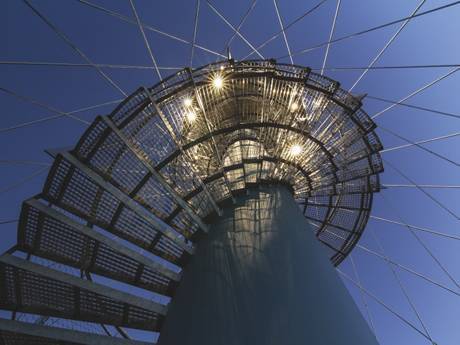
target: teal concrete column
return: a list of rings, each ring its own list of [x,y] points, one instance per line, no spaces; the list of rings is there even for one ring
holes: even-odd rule
[[[248,191],[246,195],[237,197],[237,202],[224,208],[224,215],[211,220],[210,233],[199,242],[196,254],[186,268],[181,283],[171,304],[159,340],[160,345],[355,345],[377,345],[376,340],[324,251],[294,200],[289,188],[279,185],[274,185]]]

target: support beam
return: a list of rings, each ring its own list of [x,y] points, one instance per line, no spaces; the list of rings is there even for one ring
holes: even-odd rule
[[[31,342],[39,340],[42,341],[47,341],[48,344],[64,344],[99,345],[151,345],[151,343],[114,337],[110,337],[106,336],[67,329],[40,325],[17,321],[4,319],[0,319],[0,337],[5,335],[18,334],[20,340],[24,342],[24,337],[31,337],[26,340]]]
[[[452,239],[456,240],[460,240],[460,237],[443,232],[436,231],[430,228],[418,226],[402,222],[376,216],[370,215],[370,218],[373,219],[385,222],[399,225],[404,228],[416,230],[432,234],[438,236]]]
[[[400,103],[404,102],[409,99],[418,94],[438,83],[446,78],[450,77],[452,75],[460,70],[460,67],[456,67],[445,74],[428,83],[404,97],[395,103],[380,111],[372,116],[371,118],[374,119],[395,107],[396,106]]]
[[[435,281],[428,277],[416,271],[412,270],[412,269],[397,262],[364,246],[357,243],[356,247],[361,249],[366,252],[373,255],[399,268],[400,269],[412,274],[428,282],[433,285],[441,288],[459,297],[460,297],[460,293],[440,283]],[[343,240],[343,237],[331,232],[326,229],[325,231],[329,234],[333,236]]]
[[[1,91],[12,96],[17,98],[23,101],[44,109],[51,112],[64,116],[82,123],[86,125],[90,125],[90,122],[87,121],[79,118],[68,113],[69,112],[64,112],[50,105],[27,96],[22,95],[12,90],[4,88],[5,87],[0,87],[0,91]]]
[[[1,189],[0,190],[0,195],[1,195],[13,189],[21,186],[28,182],[37,176],[38,176],[48,170],[49,170],[49,167],[45,166],[37,170],[33,173],[25,177],[20,180],[13,183]]]
[[[127,69],[150,70],[155,69],[155,66],[139,65],[113,64],[105,63],[101,63],[92,65],[87,63],[60,62],[50,61],[39,61],[5,60],[1,60],[0,65],[22,66],[37,67],[60,67],[83,68],[87,68],[95,66],[102,68],[117,69]],[[183,70],[183,67],[163,66],[158,66],[158,70],[163,70],[178,71]]]
[[[427,147],[420,145],[420,143],[410,140],[387,128],[385,128],[381,126],[379,126],[380,129],[392,135],[393,136],[406,142],[408,146],[404,146],[406,147],[410,146],[414,146],[435,156],[447,162],[456,166],[456,167],[460,167],[460,163],[453,160],[437,152],[427,148]],[[424,143],[429,142],[431,141],[429,140],[424,142]],[[436,140],[431,140],[434,141]]]
[[[288,42],[286,33],[284,29],[284,26],[279,9],[277,2],[277,0],[273,0],[275,9],[279,23],[283,36],[284,40],[288,53],[291,64],[293,65],[294,63],[291,53],[290,47]]]
[[[52,208],[45,205],[35,199],[30,199],[25,202],[28,206],[29,205],[52,218],[61,222],[72,228],[76,231],[92,239],[109,247],[115,251],[135,260],[142,265],[162,274],[167,277],[175,281],[179,281],[181,275],[173,271],[161,264],[153,261],[133,250],[112,239],[107,237],[100,233],[92,229],[77,222]]]
[[[300,21],[311,13],[313,12],[323,4],[329,0],[320,0],[316,5],[309,9],[301,15],[291,22],[283,27],[282,29],[273,35],[255,48],[259,50],[266,46],[269,43],[274,40],[289,29],[291,27],[295,24]],[[255,51],[250,51],[243,57],[239,59],[241,61],[246,60],[255,53],[253,52]]]
[[[427,327],[420,314],[413,300],[409,295],[407,288],[403,283],[400,276],[393,266],[386,260],[388,266],[392,273],[398,285],[406,300],[410,306],[413,312],[416,316],[419,322],[422,327],[424,332],[433,344],[434,342],[429,332]],[[373,237],[382,255],[386,257],[386,253],[382,243],[375,233],[374,229],[370,229]]]
[[[378,100],[379,101],[404,107],[420,110],[457,119],[460,119],[460,115],[448,112],[441,111],[436,109],[423,107],[416,105],[383,98],[369,95],[366,95],[366,99]],[[386,69],[423,68],[437,68],[456,67],[460,67],[460,64],[450,64],[446,65],[422,65],[390,66],[386,66],[374,67],[371,69],[382,69],[380,70]],[[345,67],[346,68],[334,68],[329,70],[340,70],[349,69]],[[354,70],[351,67],[350,70]],[[361,67],[357,69],[362,69]]]
[[[230,47],[231,44],[236,36],[237,36],[236,32],[239,32],[251,12],[254,8],[257,2],[257,0],[252,0],[252,2],[250,6],[241,20],[239,24],[236,29],[237,29],[227,42],[223,51],[229,53]],[[227,54],[227,58],[229,58],[229,54]]]
[[[323,61],[322,67],[320,73],[322,75],[324,74],[324,70],[326,66],[329,51],[330,47],[330,42],[332,41],[334,33],[338,15],[341,3],[341,0],[337,0],[337,3],[330,32],[329,36],[329,40],[327,45],[325,55]],[[290,55],[291,60],[292,59],[292,55]]]
[[[456,132],[451,134],[423,140],[415,141],[411,143],[396,146],[385,149],[380,152],[382,153],[389,152],[413,146],[418,146],[418,145],[432,142],[442,140],[448,139],[454,137],[460,136],[460,132]]]
[[[60,153],[63,157],[66,160],[75,167],[81,171],[89,178],[102,188],[104,189],[114,196],[127,207],[137,214],[156,229],[172,240],[183,249],[192,255],[195,249],[186,243],[185,239],[174,229],[172,227],[156,217],[151,213],[127,195],[100,176],[80,161],[70,153],[62,150]]]
[[[83,112],[101,107],[108,106],[108,105],[117,104],[123,100],[118,98],[118,100],[106,102],[99,104],[78,109],[66,112],[63,114],[53,115],[40,118],[36,120],[24,122],[7,127],[0,128],[0,134],[3,133],[15,130],[34,125],[40,123],[55,120],[61,118],[65,116]]]
[[[225,17],[209,0],[206,0],[206,2],[211,9],[216,13],[218,17],[222,19],[226,25],[230,27],[230,29],[234,31],[236,35],[242,39],[244,43],[250,47],[254,53],[256,53],[261,59],[265,59],[263,55],[236,29]]]
[[[416,188],[424,194],[436,204],[443,209],[457,220],[460,220],[460,216],[454,211],[449,208],[435,197],[429,193],[423,188],[421,187],[399,169],[394,165],[387,160],[383,160],[386,164],[392,168],[396,173],[402,177],[411,184],[416,186]]]
[[[129,95],[104,72],[91,61],[83,51],[76,46],[71,40],[46,17],[40,12],[27,0],[22,0],[34,13],[37,16],[57,35],[72,49],[82,58],[89,64],[93,66],[94,68],[99,74],[102,77],[113,87],[125,97]]]
[[[376,26],[357,32],[353,33],[328,41],[306,48],[297,51],[292,54],[294,56],[303,54],[319,49],[328,45],[329,44],[334,44],[347,39],[353,38],[378,30],[400,23],[412,18],[416,18],[430,14],[438,11],[447,9],[453,6],[460,5],[460,1],[456,1],[416,14],[415,15],[402,18]],[[287,55],[275,58],[278,59],[282,59],[288,57]]]
[[[135,25],[138,23],[133,19],[117,12],[113,11],[101,6],[90,2],[86,0],[76,0],[80,3],[96,10],[125,22]],[[140,22],[144,29],[154,32],[165,37],[182,43],[190,46],[193,43],[185,39],[166,32],[159,30],[156,28],[143,22]],[[197,44],[195,44],[195,47],[203,51],[217,56],[221,58],[226,58],[226,56],[207,48]]]
[[[139,17],[135,6],[133,0],[129,0],[132,10],[141,33],[146,47],[148,51],[150,57],[152,61],[153,66],[154,66],[160,82],[163,78],[158,67],[158,65],[154,56],[151,49],[149,42],[147,38],[142,24]]]
[[[418,187],[423,188],[443,189],[460,189],[460,185],[440,185],[430,184],[426,185],[418,184]],[[382,184],[381,187],[386,188],[417,188],[417,186],[416,185],[408,184]]]
[[[368,317],[369,325],[377,340],[377,336],[376,332],[372,315],[366,299],[365,292],[360,287],[360,293],[363,305],[365,310]],[[355,263],[352,254],[349,255],[350,259],[355,278],[356,278],[357,282],[361,287],[362,285],[358,271]]]
[[[199,15],[200,7],[200,0],[196,0],[195,15],[194,24],[193,37],[191,51],[189,67],[192,68],[193,68],[193,64],[194,52],[196,40],[198,24]]]
[[[351,92],[367,73],[374,65],[380,58],[402,31],[412,18],[407,18],[409,19],[405,20],[402,24],[389,40],[388,40],[384,46],[372,60],[369,64],[368,66],[361,74],[353,84],[348,91]],[[417,12],[424,4],[427,1],[425,0],[420,1],[414,10],[411,14],[411,16],[414,16]],[[329,40],[333,40],[331,36]]]
[[[362,291],[369,297],[379,304],[404,323],[424,337],[434,345],[437,343],[433,343],[429,337],[422,331],[419,329],[412,323],[391,308],[385,303],[354,280],[342,271],[339,269],[337,269],[337,272],[342,276],[353,284]]]

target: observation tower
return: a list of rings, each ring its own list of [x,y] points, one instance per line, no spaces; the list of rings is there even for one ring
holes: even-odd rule
[[[382,148],[373,122],[361,108],[360,99],[341,89],[339,83],[303,67],[278,63],[273,60],[234,61],[229,60],[193,69],[185,69],[149,88],[142,87],[127,98],[110,115],[97,117],[73,149],[49,151],[55,158],[42,192],[23,203],[18,231],[17,245],[0,257],[0,309],[13,312],[13,320],[0,320],[0,334],[4,344],[145,344],[127,337],[126,329],[159,332],[159,345],[378,344],[334,269],[353,249],[364,230],[371,210],[373,193],[379,191],[379,174],[384,170],[379,152]],[[51,326],[39,320],[60,319],[100,326],[106,334],[97,334]],[[38,321],[32,324],[15,320],[15,313],[34,314]],[[111,336],[114,328],[121,336]]]

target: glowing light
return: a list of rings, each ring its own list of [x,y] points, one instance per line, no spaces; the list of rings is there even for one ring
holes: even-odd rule
[[[290,110],[291,108],[291,112],[293,112],[297,110],[298,110],[299,106],[297,103],[292,103]]]
[[[191,98],[186,98],[184,101],[184,105],[187,107],[190,107],[191,106],[193,102]]]
[[[303,150],[301,146],[297,144],[295,144],[291,146],[290,151],[291,155],[293,156],[297,156],[302,153]]]
[[[215,88],[217,89],[221,89],[223,87],[223,83],[224,83],[223,79],[220,75],[216,75],[213,79],[212,83]]]
[[[196,120],[197,116],[195,112],[191,110],[186,113],[186,117],[188,122],[192,123]]]

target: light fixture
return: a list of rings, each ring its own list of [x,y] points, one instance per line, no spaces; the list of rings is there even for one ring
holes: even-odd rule
[[[193,102],[192,99],[187,97],[186,99],[185,97],[184,103],[185,107],[189,107],[191,106]]]
[[[212,81],[213,87],[217,89],[221,89],[223,86],[223,79],[220,75],[216,75],[213,79]]]
[[[290,151],[291,155],[293,156],[297,156],[302,153],[302,147],[300,145],[296,144],[295,144],[291,146]]]
[[[294,111],[298,110],[299,106],[297,103],[292,103],[290,108],[291,112],[296,112]]]
[[[186,114],[187,121],[190,123],[193,123],[196,119],[197,115],[196,115],[195,111],[191,110],[189,111],[187,111]]]

